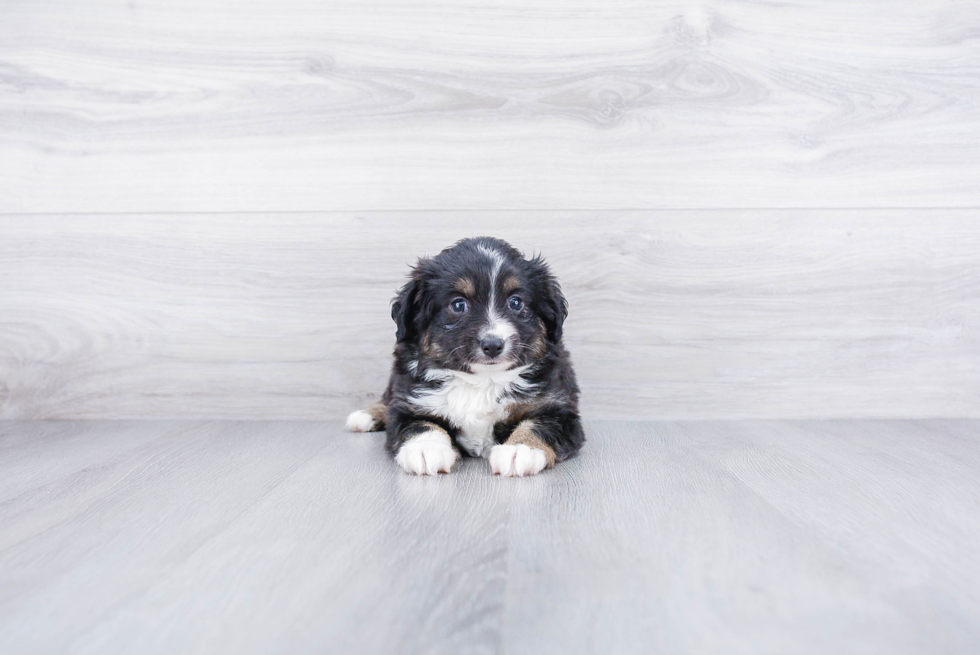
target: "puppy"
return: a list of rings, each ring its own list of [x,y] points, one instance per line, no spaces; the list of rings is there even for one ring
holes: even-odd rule
[[[420,259],[393,302],[391,314],[397,328],[393,369],[381,402],[349,415],[346,428],[358,432],[387,429],[386,448],[405,471],[423,476],[450,472],[462,453],[488,459],[492,472],[502,476],[534,475],[578,452],[585,440],[577,408],[578,389],[568,353],[562,345],[562,326],[567,314],[567,303],[547,265],[539,256],[529,260],[503,240],[486,237],[462,240],[434,257]]]

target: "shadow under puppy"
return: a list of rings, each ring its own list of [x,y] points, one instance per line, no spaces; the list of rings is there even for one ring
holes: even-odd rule
[[[529,260],[503,240],[486,237],[462,240],[434,257],[420,259],[392,304],[392,317],[397,326],[393,370],[381,402],[349,415],[346,428],[358,432],[387,429],[386,447],[406,472],[429,475],[451,471],[462,451],[474,457],[488,458],[493,473],[504,476],[534,475],[578,452],[585,440],[577,408],[578,389],[570,360],[560,338],[568,307],[557,282],[540,256]]]

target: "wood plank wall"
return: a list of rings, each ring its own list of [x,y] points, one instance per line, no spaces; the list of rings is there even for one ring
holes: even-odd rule
[[[370,399],[383,387],[393,332],[387,306],[410,261],[470,234],[492,234],[548,256],[564,283],[572,308],[566,331],[583,386],[583,411],[591,418],[884,417],[980,416],[980,5],[958,2],[635,2],[426,1],[68,2],[0,6],[0,418],[335,418]]]

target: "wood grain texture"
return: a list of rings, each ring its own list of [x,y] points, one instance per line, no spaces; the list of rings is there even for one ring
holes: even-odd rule
[[[19,479],[40,467],[51,472],[0,500],[0,651],[5,652],[105,652],[612,653],[878,653],[974,653],[980,648],[980,496],[980,421],[807,421],[588,423],[589,444],[580,455],[531,479],[495,479],[483,460],[465,459],[457,473],[433,479],[407,476],[383,452],[381,436],[342,433],[337,422],[0,422],[0,480]]]
[[[693,2],[568,1],[529,4],[518,0],[403,3],[389,0],[255,0],[248,2],[57,0],[38,4],[5,2],[0,12],[0,212],[140,212],[413,209],[584,209],[726,207],[959,207],[980,205],[980,49],[980,5],[955,0],[874,2],[839,0],[770,3],[724,0]]]
[[[510,525],[512,546],[507,621],[508,652],[877,653],[971,652],[980,646],[979,558],[973,545],[980,536],[980,489],[975,472],[980,464],[980,435],[977,422],[696,422],[600,425],[590,429],[589,452],[569,467],[556,467],[553,479],[532,480],[530,492],[515,494]]]
[[[974,210],[359,213],[125,216],[8,216],[0,226],[0,415],[7,418],[133,418],[316,419],[340,417],[376,399],[386,383],[394,330],[388,304],[416,256],[435,253],[460,237],[489,233],[508,239],[527,252],[543,251],[561,280],[572,308],[564,331],[578,371],[587,418],[980,417],[980,215]]]

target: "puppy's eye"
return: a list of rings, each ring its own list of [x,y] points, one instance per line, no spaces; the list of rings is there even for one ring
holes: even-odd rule
[[[518,312],[524,307],[524,302],[519,296],[513,296],[508,299],[508,304],[511,310]]]
[[[465,299],[461,298],[457,298],[451,301],[450,306],[451,310],[457,314],[461,314],[465,312],[467,308],[467,303]]]

